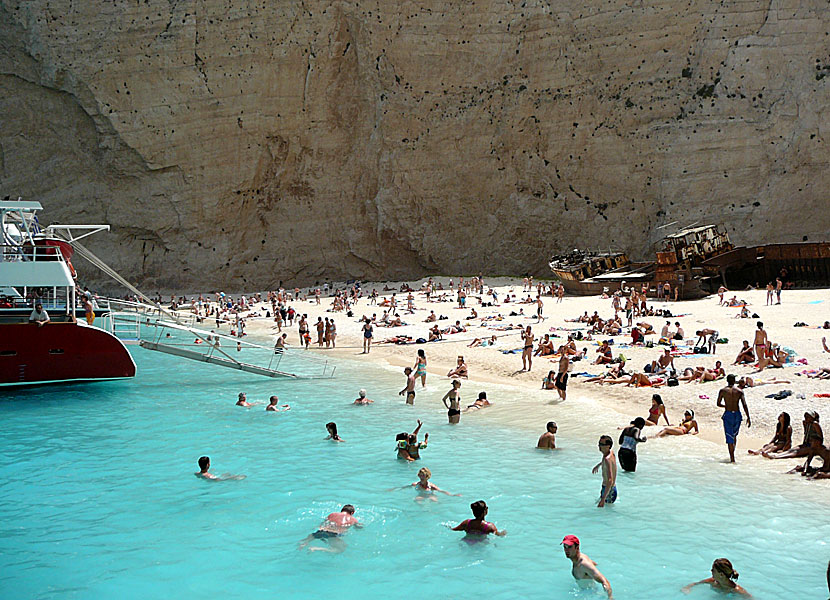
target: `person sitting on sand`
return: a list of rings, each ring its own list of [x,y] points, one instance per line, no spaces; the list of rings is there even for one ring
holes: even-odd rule
[[[553,369],[548,374],[542,381],[542,389],[550,390],[555,389],[556,373]]]
[[[609,343],[605,339],[596,351],[599,355],[594,363],[595,364],[608,364],[613,362],[613,358],[611,349]]]
[[[685,593],[689,593],[693,587],[702,584],[707,584],[717,591],[742,595],[748,597],[752,597],[747,591],[735,582],[738,578],[738,572],[734,570],[730,561],[725,558],[719,558],[714,561],[711,569],[712,577],[704,579],[690,584],[681,589]]]
[[[480,537],[492,533],[498,536],[504,536],[507,532],[503,530],[499,531],[495,525],[484,520],[488,512],[488,508],[486,504],[482,499],[470,505],[474,518],[465,520],[455,527],[452,528],[453,531],[462,531],[466,532],[467,536],[473,536]]]
[[[437,321],[437,317],[434,311],[430,311],[430,315],[423,321],[428,323]]]
[[[436,493],[442,493],[451,496],[461,497],[461,494],[453,494],[440,488],[429,481],[432,475],[430,469],[423,467],[418,471],[417,475],[419,479],[418,481],[398,488],[392,488],[390,491],[409,488],[415,488],[417,492],[415,499],[416,502],[421,502],[428,499],[431,501],[437,501]]]
[[[443,337],[437,325],[434,325],[429,331],[428,341],[432,342],[433,341],[437,341],[442,339]]]
[[[541,435],[536,446],[539,449],[549,449],[551,450],[556,449],[555,442],[555,436],[558,431],[557,424],[553,421],[547,423],[546,428],[546,432]]]
[[[756,373],[762,371],[768,367],[783,367],[787,356],[776,344],[771,344],[765,356],[759,358]]]
[[[465,363],[463,356],[457,356],[457,363],[456,367],[448,372],[447,377],[468,378],[468,369]]]
[[[746,305],[744,305],[739,313],[735,315],[735,318],[750,318],[750,313]]]
[[[650,335],[656,333],[653,327],[650,323],[644,322],[639,322],[635,325],[641,329],[643,335]]]
[[[487,398],[486,392],[482,391],[474,402],[466,407],[463,412],[467,412],[471,410],[479,410],[492,404]]]
[[[789,449],[776,452],[762,451],[760,455],[770,459],[785,459],[809,456],[814,445],[823,445],[823,432],[819,423],[819,415],[814,411],[807,411],[804,415],[803,425],[804,431],[804,435],[803,442],[798,446]]]
[[[265,408],[266,411],[273,412],[281,412],[285,411],[290,410],[290,406],[287,404],[282,405],[281,409],[278,404],[279,400],[277,395],[272,395],[269,399],[269,404]]]
[[[670,371],[675,371],[674,358],[671,353],[671,348],[666,348],[661,356],[650,364],[650,373],[655,374],[664,374]]]
[[[742,364],[750,364],[755,362],[755,356],[754,351],[747,340],[743,340],[743,346],[736,358],[733,365]]]
[[[694,417],[694,412],[691,408],[685,411],[683,420],[679,426],[670,427],[666,427],[656,434],[656,437],[663,437],[671,435],[674,436],[691,434],[696,436],[699,432],[698,425]]]
[[[364,405],[374,403],[374,401],[366,397],[366,389],[359,389],[359,396],[354,402],[355,405]]]
[[[549,334],[545,334],[534,353],[534,356],[549,356],[554,354],[554,346]]]
[[[653,394],[652,399],[652,403],[648,415],[645,420],[645,426],[657,426],[661,415],[664,419],[667,426],[671,426],[667,416],[666,408],[660,394]]]
[[[352,504],[347,504],[342,507],[340,512],[330,513],[319,527],[317,531],[309,535],[300,542],[299,549],[309,548],[309,551],[324,551],[334,553],[340,553],[345,550],[346,545],[341,536],[351,527],[361,528],[362,524],[354,518],[355,508]],[[310,543],[315,539],[326,542],[328,546],[320,546],[309,547]]]
[[[772,452],[781,452],[789,450],[792,446],[792,431],[790,415],[786,412],[779,413],[776,429],[774,436],[770,442],[766,444],[758,450],[747,450],[748,454],[755,455]]]

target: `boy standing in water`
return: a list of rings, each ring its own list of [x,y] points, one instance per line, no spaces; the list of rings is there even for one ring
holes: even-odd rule
[[[415,393],[415,385],[416,377],[411,367],[405,367],[404,372],[407,378],[407,383],[404,389],[399,392],[400,396],[406,394],[406,403],[410,405],[414,405]]]
[[[598,503],[598,507],[603,507],[607,504],[611,504],[615,502],[617,498],[616,480],[617,470],[617,464],[615,455],[611,451],[613,442],[610,436],[604,435],[600,437],[598,444],[599,449],[603,456],[603,460],[592,469],[592,473],[596,474],[601,466],[603,479],[600,499]]]

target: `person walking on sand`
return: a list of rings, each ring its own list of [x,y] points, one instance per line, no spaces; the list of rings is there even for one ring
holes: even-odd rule
[[[717,407],[724,407],[724,413],[722,417],[725,435],[730,457],[730,462],[735,463],[735,447],[742,419],[740,408],[742,406],[747,418],[747,427],[751,427],[751,420],[743,391],[735,387],[736,378],[734,374],[727,375],[727,386],[720,390],[717,400]]]
[[[406,404],[413,405],[416,393],[415,392],[415,384],[416,378],[411,367],[406,367],[404,370],[407,380],[406,386],[398,394],[402,396],[406,393]]]
[[[594,581],[600,584],[605,591],[609,600],[613,600],[613,594],[611,586],[606,577],[598,570],[594,561],[580,551],[580,542],[577,536],[573,535],[566,535],[561,543],[563,547],[565,555],[572,563],[572,575],[576,581]]]
[[[601,508],[616,501],[617,497],[616,479],[617,471],[617,467],[616,458],[612,451],[613,441],[610,436],[604,435],[599,438],[598,447],[604,458],[591,470],[594,475],[602,468],[602,481],[601,495],[597,506]]]
[[[528,325],[525,330],[521,334],[521,338],[524,343],[522,354],[522,360],[523,366],[522,371],[530,371],[532,366],[532,353],[534,338],[531,330],[531,326]]]
[[[459,390],[461,386],[461,382],[457,379],[452,381],[452,386],[442,399],[442,401],[448,410],[448,420],[449,424],[458,424],[460,420],[460,408],[461,398]]]
[[[418,349],[417,353],[416,360],[414,367],[415,371],[415,378],[421,377],[422,388],[425,388],[426,384],[426,380],[427,372],[426,368],[427,364],[427,360],[423,349]]]

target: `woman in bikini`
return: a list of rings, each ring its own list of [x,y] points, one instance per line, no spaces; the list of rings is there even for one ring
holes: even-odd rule
[[[474,518],[465,520],[455,527],[452,528],[453,531],[464,531],[470,537],[482,537],[492,533],[498,536],[504,536],[507,532],[503,530],[499,531],[494,524],[484,520],[488,512],[488,508],[486,504],[482,499],[470,505]]]
[[[735,571],[730,561],[724,557],[714,560],[711,570],[712,577],[685,586],[682,590],[685,593],[689,593],[693,587],[702,584],[708,584],[714,589],[721,592],[738,594],[747,597],[751,597],[750,593],[735,582],[738,578],[738,572]]]
[[[811,455],[813,444],[823,445],[823,432],[819,423],[819,415],[814,411],[809,411],[804,414],[803,426],[804,428],[804,435],[803,442],[799,446],[778,452],[772,452],[762,451],[760,455],[770,459],[782,459],[803,457]]]
[[[461,399],[459,390],[461,386],[461,382],[455,379],[452,383],[452,387],[445,395],[442,399],[443,402],[448,411],[448,422],[451,424],[457,424],[460,420],[460,405]]]
[[[542,389],[550,390],[555,388],[556,371],[550,370],[548,374],[542,381]],[[599,378],[591,378],[594,379],[601,379]]]
[[[694,411],[690,409],[684,412],[684,420],[679,426],[673,427],[666,427],[656,434],[656,437],[663,437],[671,435],[675,436],[688,434],[697,435],[699,432],[698,424],[694,418]]]
[[[425,386],[427,372],[426,369],[427,361],[424,349],[420,349],[417,351],[416,362],[414,366],[415,377],[421,377],[422,387],[423,389]]]
[[[659,394],[653,394],[652,399],[652,404],[649,410],[649,414],[645,421],[645,426],[657,426],[661,415],[664,419],[667,426],[671,426],[667,416],[666,409],[661,397]]]
[[[747,452],[753,455],[758,455],[767,452],[783,452],[791,449],[792,445],[792,431],[790,415],[786,412],[782,412],[779,416],[774,437],[771,441],[758,450],[753,450],[749,449]]]

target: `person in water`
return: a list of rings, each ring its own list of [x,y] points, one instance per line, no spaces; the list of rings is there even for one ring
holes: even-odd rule
[[[203,456],[198,459],[199,472],[194,474],[199,478],[212,481],[235,480],[240,480],[245,478],[245,475],[238,475],[224,474],[220,476],[217,476],[209,472],[210,466],[210,460],[208,456]]]
[[[491,406],[491,402],[487,398],[486,392],[482,391],[474,402],[466,407],[463,412],[467,412],[471,410],[479,410],[486,407]]]
[[[485,536],[492,533],[498,536],[504,536],[507,532],[504,530],[498,530],[494,524],[484,520],[488,512],[488,508],[484,500],[479,500],[470,505],[474,518],[465,520],[455,527],[452,528],[453,531],[462,531],[466,532],[467,536]]]
[[[666,427],[656,434],[656,437],[660,438],[670,435],[685,435],[689,434],[696,435],[699,433],[698,425],[694,417],[694,411],[691,409],[687,409],[684,414],[684,418],[680,425],[675,427]]]
[[[413,483],[399,488],[393,488],[393,490],[398,489],[404,489],[414,487],[419,494],[415,497],[415,502],[421,502],[427,499],[433,501],[437,501],[436,493],[442,493],[447,495],[460,497],[462,494],[453,494],[445,490],[441,489],[436,485],[429,481],[432,475],[430,469],[423,467],[418,472],[419,481]]]
[[[613,594],[611,586],[606,577],[598,570],[594,561],[580,551],[580,542],[577,536],[573,535],[566,535],[561,543],[563,547],[565,555],[572,563],[572,576],[578,581],[595,581],[601,585],[605,591],[609,600],[613,600]]]
[[[750,593],[736,583],[739,575],[734,569],[730,561],[725,558],[719,558],[714,561],[712,565],[711,572],[712,576],[697,582],[692,583],[682,588],[683,593],[688,593],[695,586],[702,584],[707,584],[717,591],[742,595],[747,597],[751,597]]]
[[[302,540],[299,545],[299,549],[304,549],[315,539],[328,544],[328,546],[320,546],[308,547],[309,551],[324,551],[334,553],[342,553],[347,546],[341,537],[352,527],[361,528],[362,524],[353,516],[356,509],[352,504],[343,505],[340,512],[331,512],[317,530]]]
[[[427,361],[424,349],[418,349],[417,354],[416,361],[414,367],[416,380],[419,376],[421,378],[422,388],[426,387],[427,365]]]
[[[620,435],[619,439],[620,447],[618,453],[619,464],[625,472],[635,472],[637,463],[636,445],[641,442],[646,442],[647,438],[641,434],[646,422],[642,417],[638,417],[631,421],[628,427],[624,428]]]
[[[360,389],[358,398],[354,402],[355,405],[364,405],[374,403],[374,401],[366,397],[366,389]]]
[[[602,468],[602,485],[600,498],[597,505],[599,507],[614,503],[617,498],[616,480],[617,470],[616,458],[611,450],[613,446],[613,441],[610,436],[604,435],[600,437],[598,444],[599,449],[603,456],[602,460],[591,470],[594,475]]]
[[[236,404],[236,406],[246,407],[250,407],[253,406],[251,403],[247,402],[247,398],[246,393],[242,392],[241,391],[238,395],[238,400]]]
[[[326,440],[331,440],[335,442],[345,442],[345,440],[340,437],[337,431],[337,427],[334,422],[330,422],[326,424],[326,428],[329,434]]]
[[[411,367],[405,367],[404,372],[407,378],[406,386],[398,394],[402,396],[406,393],[406,404],[413,405],[416,394],[414,390],[416,378]]]
[[[458,379],[452,381],[452,386],[442,399],[442,401],[447,409],[448,419],[449,424],[458,424],[460,420],[460,406],[461,400],[460,391],[461,383]]]
[[[537,448],[542,449],[549,449],[551,450],[556,449],[555,442],[555,436],[558,429],[557,424],[553,421],[547,423],[546,428],[546,432],[541,435],[537,443]]]
[[[277,395],[272,395],[269,399],[269,403],[264,410],[271,412],[280,412],[290,410],[290,406],[287,404],[282,405],[281,409],[278,404],[279,400]]]

